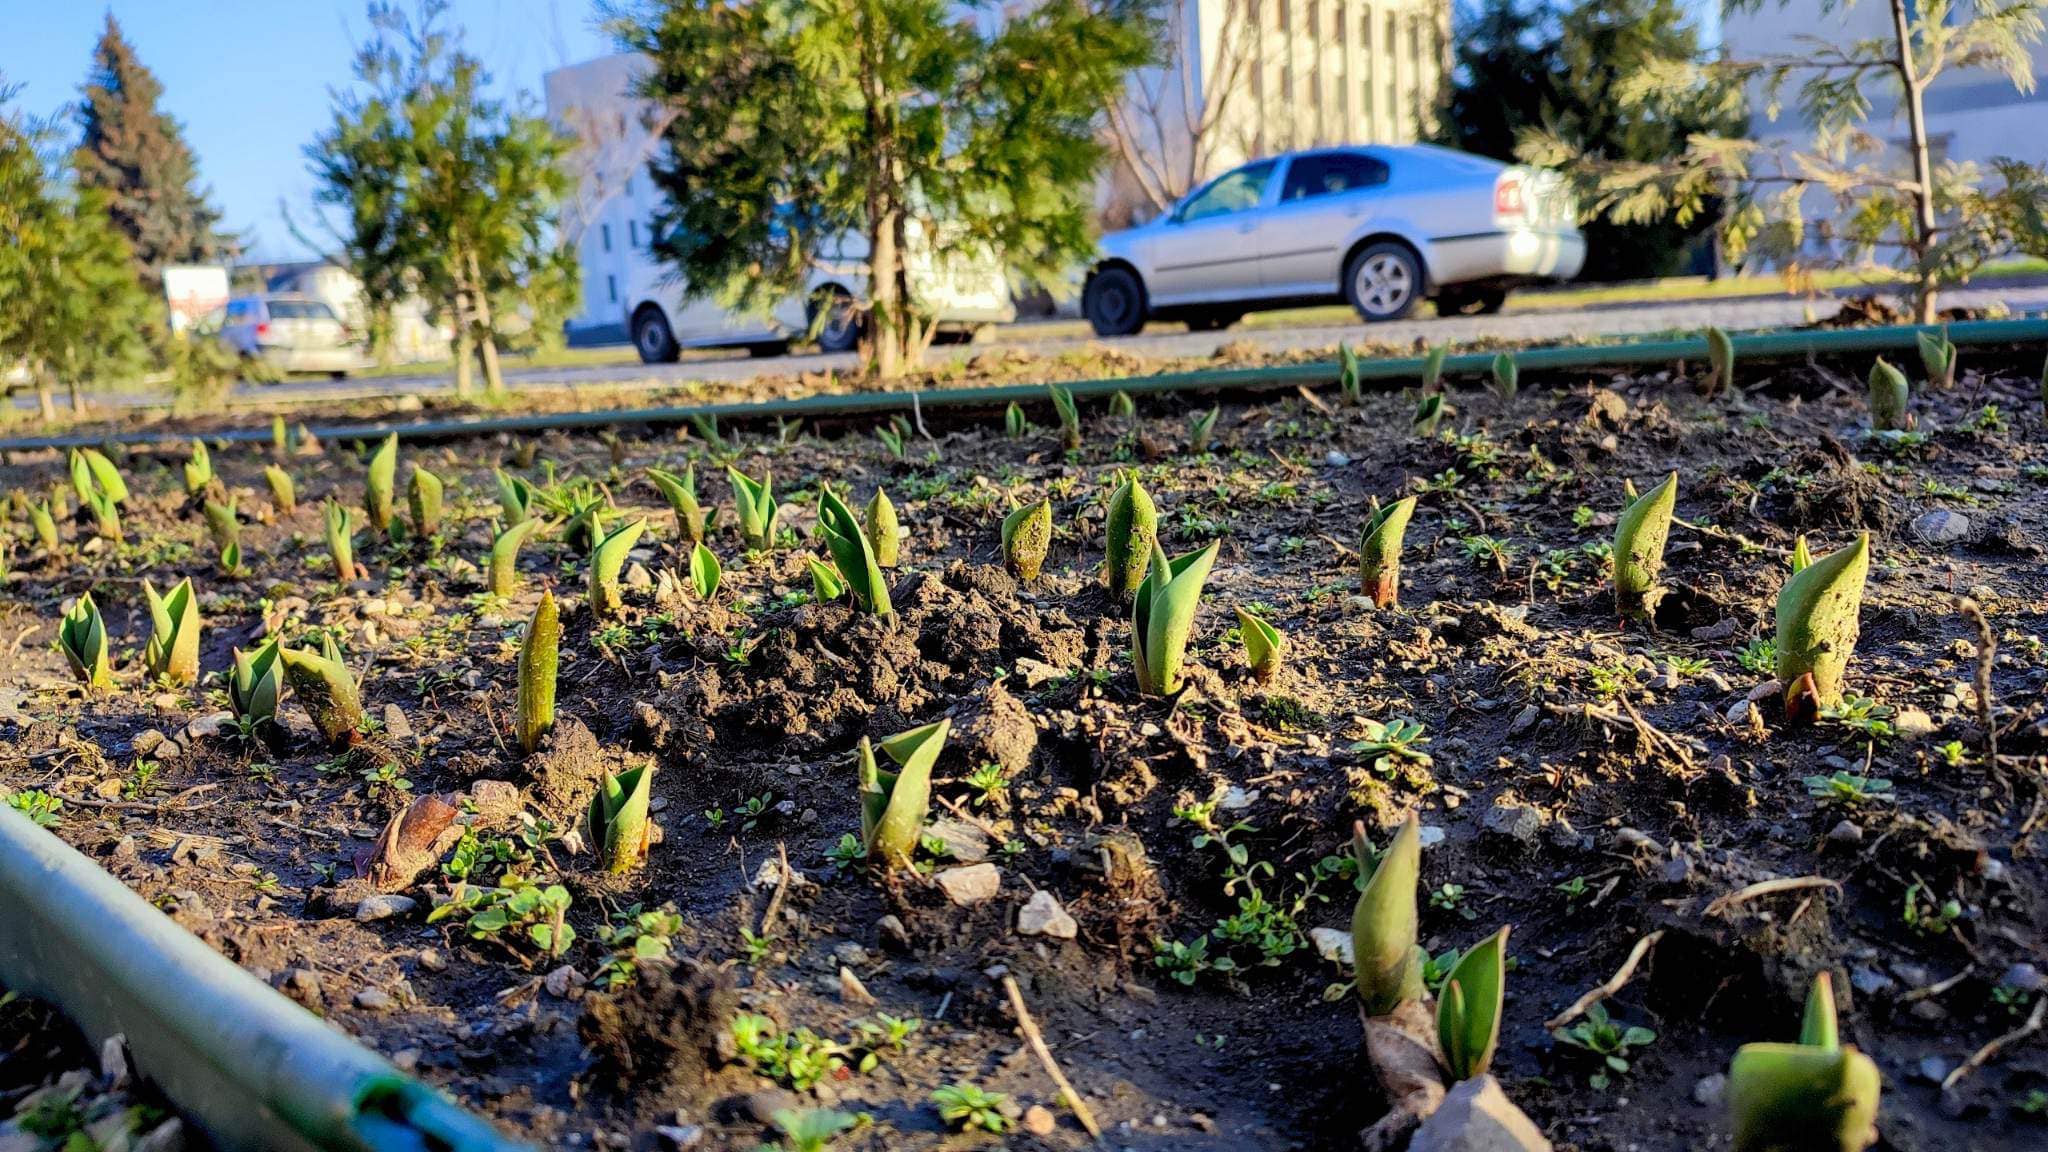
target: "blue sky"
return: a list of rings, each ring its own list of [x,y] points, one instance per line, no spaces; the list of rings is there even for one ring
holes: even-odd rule
[[[142,60],[164,84],[164,107],[180,121],[228,226],[242,233],[257,259],[297,258],[308,253],[289,234],[278,209],[280,198],[304,221],[311,189],[301,150],[330,120],[330,90],[350,83],[353,51],[368,31],[363,0],[68,0],[0,0],[0,74],[21,87],[16,104],[44,116],[77,100],[106,11],[112,11]],[[465,46],[485,62],[500,90],[525,89],[539,106],[541,75],[550,69],[606,53],[611,48],[593,26],[590,0],[453,0],[449,20],[465,30]]]

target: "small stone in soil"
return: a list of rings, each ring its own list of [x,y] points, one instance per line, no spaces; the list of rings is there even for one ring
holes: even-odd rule
[[[1692,1090],[1693,1101],[1703,1107],[1717,1107],[1722,1104],[1725,1094],[1727,1078],[1724,1073],[1715,1073],[1698,1079]]]
[[[404,915],[416,906],[416,900],[405,896],[393,894],[379,894],[364,898],[355,908],[354,918],[362,923]]]
[[[394,997],[388,992],[376,987],[367,987],[358,991],[353,998],[356,1007],[366,1011],[382,1011],[393,1007],[396,1002]]]
[[[940,887],[954,904],[964,907],[975,906],[994,898],[1000,890],[1001,878],[999,869],[992,864],[982,863],[940,871],[936,879]]]
[[[1033,1105],[1025,1110],[1022,1119],[1022,1127],[1029,1134],[1042,1138],[1052,1135],[1057,1127],[1056,1118],[1051,1111],[1040,1105]]]
[[[1077,934],[1077,925],[1073,917],[1067,913],[1050,891],[1041,889],[1031,897],[1019,912],[1016,932],[1026,936],[1041,935],[1062,940],[1073,940]]]

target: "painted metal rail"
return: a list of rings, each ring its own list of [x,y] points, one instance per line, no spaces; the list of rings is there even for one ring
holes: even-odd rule
[[[1037,404],[1048,399],[1043,384],[1018,384],[987,387],[818,395],[771,401],[323,425],[310,429],[325,441],[375,440],[395,432],[404,440],[430,440],[567,430],[679,424],[703,418],[731,421],[854,419],[945,410],[998,409],[1010,403]],[[1766,331],[1733,336],[1738,361],[1747,362],[1914,351],[1920,332],[1944,330],[1957,346],[1986,347],[2048,344],[2048,317],[1856,329]],[[1064,385],[1078,398],[1100,398],[1122,390],[1135,396],[1180,393],[1246,393],[1334,385],[1339,370],[1336,362],[1318,361],[1253,368],[1214,369],[1079,381]],[[1706,338],[1694,337],[1609,344],[1584,344],[1516,350],[1514,356],[1523,375],[1634,367],[1706,359]],[[191,434],[161,430],[105,435],[84,433],[0,439],[0,453],[113,444],[140,446],[185,442]],[[1423,362],[1419,357],[1364,359],[1360,366],[1361,383],[1385,387],[1419,378]],[[1444,365],[1445,377],[1477,377],[1489,372],[1495,351],[1449,355]],[[203,433],[214,442],[264,442],[270,437],[267,428],[235,428]]]
[[[116,1034],[124,1036],[132,1064],[220,1149],[235,1152],[530,1152],[429,1087],[415,1080],[221,956],[87,858],[6,805],[0,805],[0,984],[55,1005],[96,1044]]]

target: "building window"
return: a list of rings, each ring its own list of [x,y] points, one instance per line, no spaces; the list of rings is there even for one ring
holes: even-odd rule
[[[608,297],[609,302],[613,303],[617,303],[618,299],[616,277],[613,275],[607,275],[606,278]]]
[[[602,251],[609,253],[612,249],[611,233],[608,223],[600,225]]]
[[[629,221],[629,245],[637,250],[639,243],[637,232],[637,221]]]

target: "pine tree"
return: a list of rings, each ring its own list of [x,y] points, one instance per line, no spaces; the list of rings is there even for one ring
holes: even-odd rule
[[[177,121],[159,108],[163,85],[139,60],[111,13],[107,14],[77,115],[83,136],[71,160],[80,186],[103,192],[110,218],[128,243],[142,280],[153,292],[159,288],[163,265],[216,262],[233,254],[237,238],[219,231],[220,213],[210,202],[210,191],[199,187],[196,161]]]

